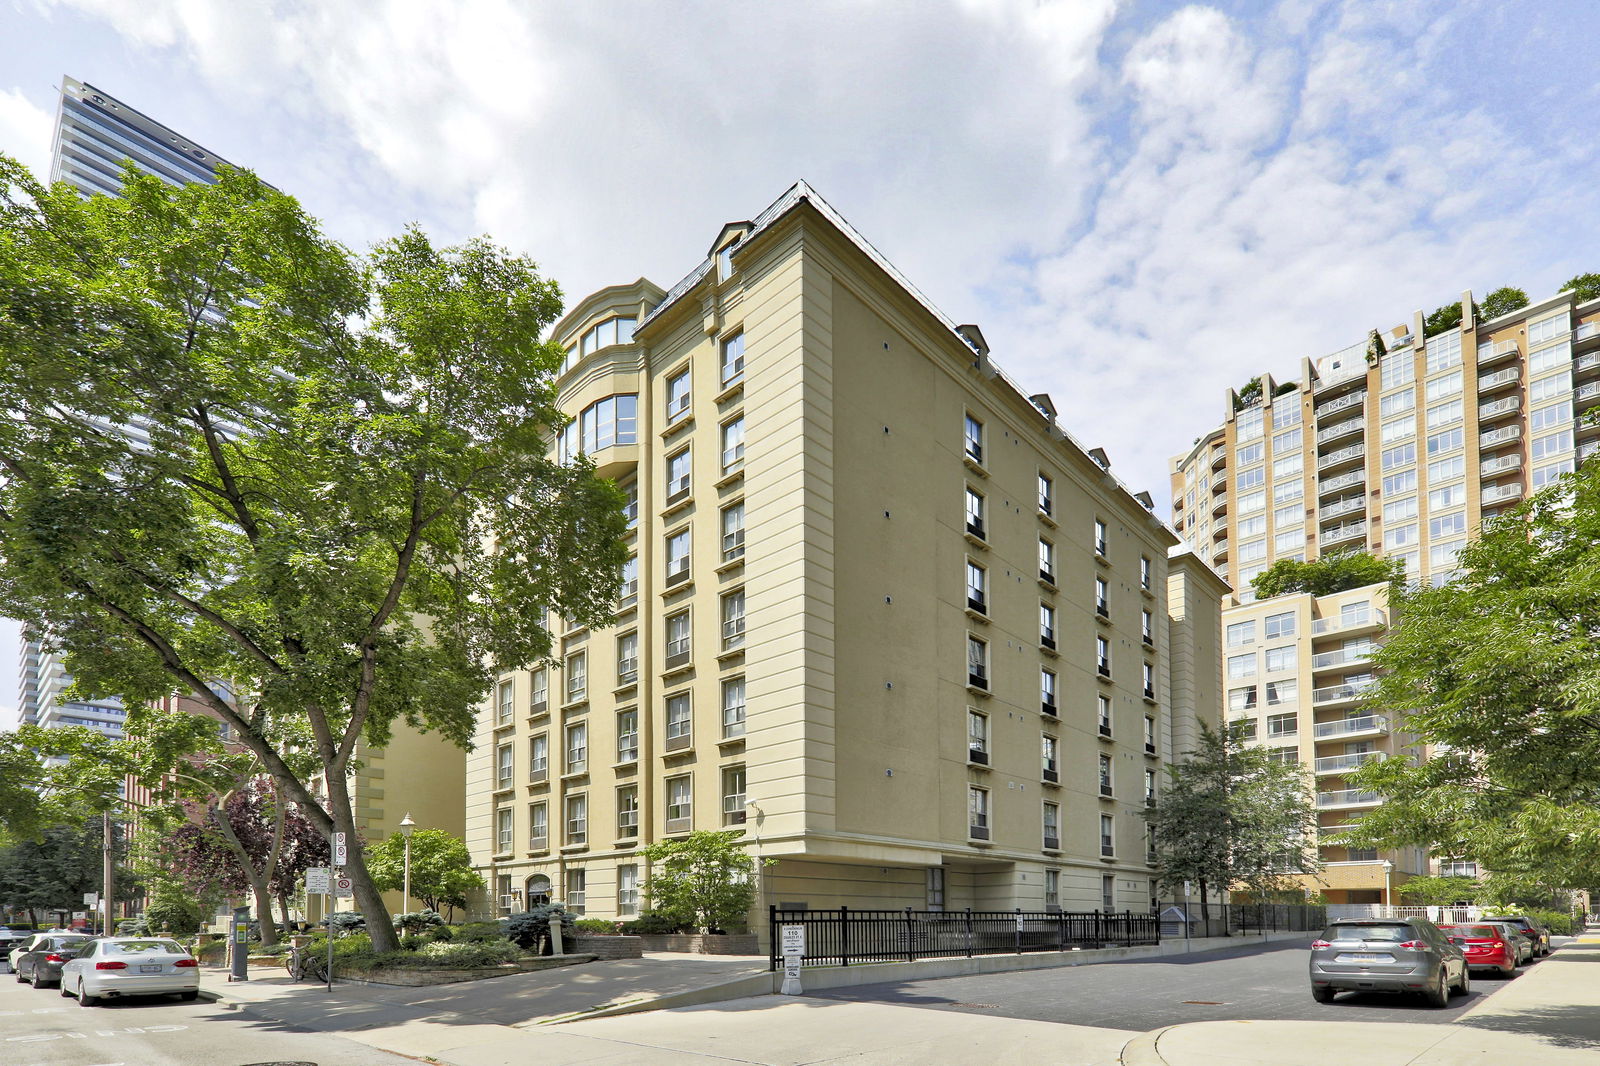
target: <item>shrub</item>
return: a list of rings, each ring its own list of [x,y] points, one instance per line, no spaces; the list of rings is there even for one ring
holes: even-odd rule
[[[429,930],[425,935],[428,940],[435,942],[449,942],[454,940],[456,935],[454,930],[451,926],[442,924]]]
[[[548,940],[551,917],[560,916],[563,936],[575,935],[576,929],[575,919],[562,908],[549,904],[540,904],[527,911],[512,915],[507,919],[505,936],[524,950],[543,952],[544,946]]]
[[[199,905],[171,886],[158,882],[143,915],[143,919],[150,928],[165,930],[181,937],[192,936],[199,932],[204,922],[204,916]]]
[[[476,943],[490,942],[507,939],[498,922],[476,922],[461,926],[455,933],[455,938],[461,942]]]
[[[575,925],[576,930],[579,934],[596,935],[618,935],[621,923],[600,919],[585,918],[576,920]]]
[[[428,968],[467,968],[504,965],[522,956],[522,952],[513,944],[505,940],[495,942],[473,943],[450,943],[442,942],[426,944],[409,958],[401,959],[398,952],[385,957],[386,964],[413,966]]]
[[[152,935],[152,930],[148,922],[142,918],[137,918],[119,921],[116,926],[116,936],[137,936],[142,937]]]
[[[357,933],[365,929],[365,919],[359,912],[333,912],[321,924],[331,927],[335,936],[343,937]]]
[[[444,921],[441,915],[431,909],[417,912],[409,912],[395,916],[395,923],[397,928],[404,932],[411,933],[420,933],[432,928],[443,926]]]
[[[623,933],[629,935],[665,935],[681,932],[685,928],[684,924],[663,914],[647,911],[634,920],[623,924],[621,928]]]

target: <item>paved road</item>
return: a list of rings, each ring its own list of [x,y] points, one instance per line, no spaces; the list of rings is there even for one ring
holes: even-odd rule
[[[298,1061],[324,1066],[415,1066],[410,1060],[335,1036],[296,1031],[274,1022],[251,1018],[206,1002],[183,1003],[167,996],[109,1002],[105,1007],[83,1008],[74,1000],[61,998],[54,989],[37,989],[16,982],[8,972],[0,976],[0,1062],[7,1066],[243,1066],[255,1063]]]
[[[1442,1023],[1452,1021],[1504,984],[1499,978],[1475,975],[1469,997],[1453,997],[1447,1009],[1431,1009],[1415,998],[1346,993],[1331,1004],[1318,1004],[1310,997],[1307,973],[1309,938],[1197,954],[1075,967],[863,986],[817,993],[817,998],[918,1006],[931,1009],[1140,1031],[1189,1022],[1240,1019]]]

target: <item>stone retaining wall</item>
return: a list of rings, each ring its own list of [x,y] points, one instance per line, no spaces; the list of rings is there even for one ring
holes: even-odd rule
[[[667,935],[639,935],[643,951],[688,953],[714,955],[762,955],[756,934],[671,934]]]
[[[571,952],[592,955],[600,959],[614,959],[641,958],[644,950],[639,936],[621,935],[580,935],[573,938],[563,938],[565,948]]]

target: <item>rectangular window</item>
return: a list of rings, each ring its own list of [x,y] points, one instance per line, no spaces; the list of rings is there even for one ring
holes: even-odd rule
[[[980,539],[984,538],[985,534],[984,511],[984,499],[982,495],[968,486],[965,490],[965,526],[966,532]]]
[[[1291,400],[1275,404],[1272,409],[1272,428],[1276,430],[1299,425],[1301,421],[1301,413],[1299,405]],[[1274,448],[1278,447],[1277,438],[1274,438]]]
[[[547,780],[548,768],[548,734],[540,733],[530,738],[530,782],[539,783]]]
[[[1236,468],[1242,468],[1261,461],[1263,459],[1265,446],[1263,442],[1258,441],[1250,444],[1241,444],[1236,449]]]
[[[1380,364],[1380,387],[1385,390],[1411,383],[1415,377],[1415,364],[1413,352],[1407,350],[1385,357]]]
[[[1266,616],[1264,623],[1266,639],[1274,639],[1293,636],[1296,631],[1296,615],[1292,612],[1286,612]]]
[[[1463,417],[1463,402],[1459,398],[1428,407],[1426,418],[1427,428],[1432,430],[1461,421]]]
[[[722,636],[722,646],[725,651],[741,647],[745,640],[745,593],[742,588],[731,591],[721,597]]]
[[[1425,355],[1426,373],[1430,375],[1461,364],[1461,333],[1457,330],[1452,330],[1446,333],[1427,339]]]
[[[1039,612],[1040,634],[1040,642],[1043,647],[1050,649],[1056,649],[1056,637],[1055,610],[1053,606],[1041,602]]]
[[[1156,699],[1155,670],[1153,664],[1147,662],[1142,664],[1142,692],[1145,699]]]
[[[540,802],[529,806],[530,823],[529,850],[545,850],[548,846],[548,809],[546,803]]]
[[[745,443],[745,422],[742,416],[722,425],[721,430],[721,468],[723,473],[728,474],[743,467],[744,461]]]
[[[497,693],[498,700],[497,707],[497,725],[502,726],[513,724],[515,703],[514,696],[514,682],[508,680],[500,682]]]
[[[1236,655],[1227,658],[1228,677],[1232,679],[1238,679],[1255,676],[1257,664],[1255,653]]]
[[[1047,911],[1052,909],[1060,910],[1060,870],[1045,870],[1045,904]]]
[[[1573,441],[1573,432],[1569,429],[1533,439],[1530,446],[1530,454],[1532,461],[1536,462],[1540,460],[1560,457],[1571,450]]]
[[[1436,571],[1454,567],[1459,552],[1465,547],[1466,543],[1464,539],[1432,544],[1430,548],[1430,567]]]
[[[1298,716],[1293,713],[1267,715],[1267,733],[1269,737],[1279,737],[1293,735],[1298,732]]]
[[[1557,462],[1534,468],[1531,481],[1534,490],[1540,489],[1553,482],[1563,475],[1574,471],[1575,467],[1574,461],[1569,458]]]
[[[1560,368],[1564,368],[1571,362],[1571,346],[1569,342],[1554,345],[1531,353],[1528,358],[1530,375],[1537,375]]]
[[[617,712],[617,762],[625,764],[638,762],[638,713],[635,708]]]
[[[690,612],[686,610],[668,616],[665,620],[666,642],[666,667],[671,668],[687,664],[691,658],[691,637],[692,629]]]
[[[965,563],[966,586],[966,607],[981,613],[987,612],[987,574],[982,566],[969,559]]]
[[[637,556],[632,556],[623,563],[619,592],[619,607],[625,607],[633,604],[637,601],[638,585],[638,561]]]
[[[1458,455],[1427,464],[1429,485],[1438,484],[1463,477],[1465,472],[1465,457]]]
[[[987,840],[990,836],[990,823],[989,794],[987,789],[976,786],[969,786],[969,838]]]
[[[1265,533],[1267,529],[1267,517],[1264,513],[1255,516],[1239,520],[1237,524],[1237,532],[1240,539]]]
[[[1264,686],[1267,705],[1271,706],[1294,702],[1297,697],[1297,679],[1293,678],[1267,681]]]
[[[1300,476],[1303,471],[1303,455],[1299,451],[1274,459],[1272,473],[1274,480]]]
[[[497,788],[503,790],[513,788],[514,757],[513,748],[509,743],[498,746],[496,755],[497,775]]]
[[[1298,751],[1291,747],[1280,747],[1267,750],[1267,757],[1270,761],[1281,764],[1294,765],[1299,763]]]
[[[1229,710],[1234,711],[1241,711],[1253,708],[1257,705],[1259,693],[1256,685],[1232,688],[1228,691]]]
[[[1157,797],[1157,775],[1155,770],[1147,768],[1144,772],[1144,797],[1146,806],[1155,806]]]
[[[1428,503],[1430,511],[1437,511],[1459,506],[1464,506],[1466,501],[1466,487],[1463,482],[1431,490],[1428,495]]]
[[[1416,447],[1414,443],[1410,443],[1393,448],[1383,450],[1381,454],[1381,468],[1386,471],[1397,468],[1414,465],[1416,461]]]
[[[567,844],[582,844],[587,842],[587,795],[580,794],[567,797],[565,802],[566,830],[565,840]]]
[[[1103,637],[1096,637],[1097,672],[1101,677],[1108,678],[1112,677],[1111,647],[1108,639]]]
[[[1414,437],[1416,428],[1414,418],[1409,415],[1382,423],[1380,430],[1380,440],[1382,445],[1387,446]]]
[[[1047,850],[1057,850],[1060,846],[1060,808],[1058,803],[1045,801],[1042,805],[1042,847]]]
[[[499,808],[496,812],[496,852],[501,854],[510,853],[513,849],[513,811],[509,808]]]
[[[1109,754],[1101,753],[1098,757],[1098,772],[1099,792],[1101,796],[1109,797],[1113,795],[1112,778],[1112,760]]]
[[[1569,323],[1566,312],[1531,323],[1527,326],[1528,336],[1528,342],[1530,346],[1536,345],[1563,335],[1569,331]]]
[[[1037,503],[1038,511],[1044,515],[1049,516],[1053,514],[1053,482],[1050,477],[1040,472],[1037,479]]]
[[[566,910],[575,915],[584,915],[586,906],[586,870],[581,869],[569,868],[565,874]]]
[[[1256,407],[1248,409],[1236,416],[1236,441],[1243,442],[1253,440],[1261,437],[1264,433],[1264,412],[1262,408]]]
[[[586,653],[578,652],[567,657],[565,664],[566,686],[566,698],[568,703],[574,703],[585,699],[587,694]]]
[[[1265,509],[1266,504],[1265,493],[1261,491],[1243,493],[1238,498],[1240,514],[1249,513]],[[1303,487],[1301,482],[1292,482],[1298,486]]]
[[[1101,693],[1097,698],[1097,728],[1099,735],[1108,738],[1112,736],[1112,699]]]
[[[667,573],[666,582],[669,586],[678,584],[689,579],[690,573],[690,531],[688,527],[666,537],[666,553]]]
[[[1103,857],[1113,857],[1115,853],[1114,840],[1114,822],[1111,815],[1101,814],[1100,819],[1100,852]],[[1111,909],[1111,893],[1113,880],[1110,876],[1106,876],[1102,879],[1105,883],[1105,904],[1108,910]]]
[[[1104,579],[1096,577],[1095,582],[1095,609],[1097,614],[1102,617],[1109,617],[1109,589],[1108,584]]]
[[[939,867],[927,868],[926,875],[926,906],[929,911],[943,911],[945,898],[945,871]]]
[[[1044,734],[1041,737],[1041,765],[1043,780],[1047,782],[1059,782],[1059,760],[1058,753],[1059,747],[1058,740],[1054,735]]]
[[[1431,402],[1460,394],[1462,390],[1463,378],[1461,370],[1456,370],[1448,374],[1429,380],[1426,385],[1426,399]]]
[[[721,514],[722,542],[722,558],[725,563],[744,557],[745,552],[745,531],[744,527],[745,513],[744,502],[740,500],[722,509]]]
[[[620,635],[617,639],[617,678],[619,686],[636,683],[638,674],[638,633],[634,631]]]
[[[1144,747],[1147,754],[1155,754],[1157,750],[1156,737],[1156,721],[1154,716],[1146,715],[1144,719]]]
[[[1417,471],[1413,468],[1399,473],[1386,476],[1381,480],[1382,494],[1385,497],[1395,496],[1417,490]]]
[[[667,402],[667,423],[672,424],[689,413],[691,400],[691,383],[690,372],[688,368],[668,378],[666,390]]]
[[[1054,555],[1053,543],[1040,537],[1038,545],[1039,579],[1053,585],[1055,578]]]
[[[989,685],[988,662],[988,648],[986,642],[976,637],[969,635],[967,639],[968,685],[985,690]]]
[[[1396,522],[1416,517],[1418,510],[1418,500],[1415,495],[1385,503],[1383,507],[1383,520],[1386,525]]]
[[[1094,545],[1094,551],[1096,555],[1103,558],[1108,555],[1109,545],[1107,524],[1103,520],[1095,519],[1093,525]]]
[[[745,680],[742,676],[723,680],[722,688],[723,738],[730,738],[744,735],[746,726]]]
[[[548,672],[543,666],[532,671],[530,677],[530,714],[537,715],[545,713],[548,708]]]
[[[666,498],[668,504],[675,503],[688,497],[691,491],[692,455],[688,447],[668,457],[666,464]]]
[[[1272,446],[1274,455],[1281,455],[1293,450],[1299,450],[1302,446],[1302,434],[1297,428],[1273,435]],[[1296,410],[1297,422],[1299,412]]]
[[[981,465],[983,461],[983,423],[968,413],[964,420],[964,455],[973,462]]]
[[[618,836],[622,838],[632,838],[638,835],[639,812],[638,785],[627,785],[617,789]]]
[[[1384,536],[1383,545],[1386,550],[1416,543],[1418,539],[1418,525],[1414,521],[1405,524],[1388,527]]]
[[[1043,714],[1057,715],[1057,681],[1055,673],[1048,669],[1041,668],[1040,675],[1041,703],[1041,710]]]
[[[1141,609],[1141,640],[1145,645],[1153,647],[1155,642],[1153,615],[1149,609]]]
[[[1140,586],[1142,591],[1153,591],[1153,570],[1152,563],[1149,557],[1141,556],[1140,561]]]
[[[1273,488],[1273,501],[1275,506],[1302,499],[1304,494],[1304,486],[1302,481],[1297,480],[1276,484]]]
[[[1443,538],[1465,535],[1467,526],[1466,516],[1464,512],[1458,512],[1435,518],[1429,522],[1430,539],[1436,541]]]
[[[746,769],[743,765],[724,768],[721,775],[722,781],[722,825],[744,824],[746,820]]]
[[[630,482],[621,488],[626,498],[623,509],[626,520],[626,529],[631,531],[637,529],[638,521],[639,500],[637,482]]]
[[[968,761],[985,765],[989,763],[988,744],[988,719],[986,715],[969,707],[968,716],[969,750]]]
[[[1542,378],[1532,382],[1529,387],[1529,403],[1534,404],[1569,393],[1572,389],[1570,372],[1558,374]]]
[[[1462,428],[1458,427],[1436,434],[1430,435],[1427,439],[1427,455],[1432,456],[1461,448],[1464,440],[1464,433]]]
[[[1265,467],[1257,466],[1240,472],[1236,475],[1235,486],[1235,491],[1245,491],[1263,486],[1266,482],[1266,476]]]
[[[725,386],[743,379],[744,367],[744,337],[742,331],[723,340],[721,346],[721,380]]]
[[[587,772],[587,726],[583,722],[566,727],[566,752],[565,773],[572,774]]]
[[[690,693],[677,693],[666,698],[665,704],[666,726],[666,750],[677,750],[690,747],[692,723]]]
[[[1566,427],[1573,421],[1572,402],[1564,400],[1561,402],[1538,408],[1529,413],[1529,432],[1536,432],[1555,427]]]
[[[638,866],[630,864],[618,866],[617,871],[617,912],[619,916],[632,916],[638,914],[639,896]]]
[[[1380,400],[1380,417],[1386,419],[1413,410],[1415,406],[1415,391],[1412,387],[1402,391],[1383,396]]]
[[[666,832],[670,833],[687,831],[691,827],[692,813],[692,778],[686,775],[667,779],[666,784]]]

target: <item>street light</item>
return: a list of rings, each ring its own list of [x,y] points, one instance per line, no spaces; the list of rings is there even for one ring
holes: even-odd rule
[[[411,837],[416,825],[408,812],[404,817],[399,826],[399,831],[404,839],[403,880],[403,907],[408,913],[410,906],[410,853]]]
[[[1381,864],[1385,880],[1384,900],[1386,905],[1392,907],[1391,876],[1394,866],[1392,861],[1385,859]]]

